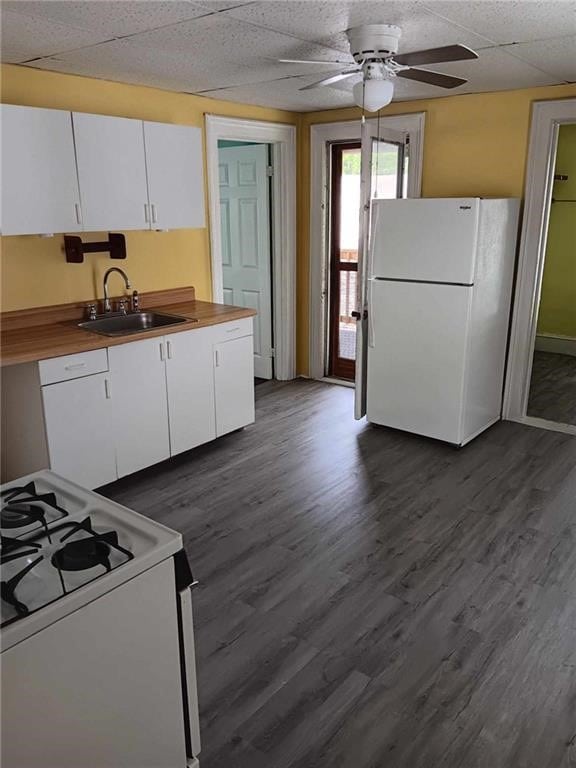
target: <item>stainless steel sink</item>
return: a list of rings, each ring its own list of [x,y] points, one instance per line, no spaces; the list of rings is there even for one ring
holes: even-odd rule
[[[162,327],[188,322],[196,322],[193,319],[149,311],[140,311],[121,315],[116,313],[104,317],[100,316],[93,320],[89,320],[79,323],[78,327],[104,336],[119,336],[142,332]]]

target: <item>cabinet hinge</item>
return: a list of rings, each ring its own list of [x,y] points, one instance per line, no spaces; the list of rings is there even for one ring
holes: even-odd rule
[[[274,175],[274,171],[273,166],[267,166],[266,172],[268,177],[272,177]]]
[[[273,358],[275,358],[275,350],[273,347],[270,352],[270,356]]]

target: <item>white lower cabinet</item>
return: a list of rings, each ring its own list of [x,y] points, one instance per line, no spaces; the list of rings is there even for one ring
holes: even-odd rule
[[[211,329],[207,328],[169,335],[165,338],[166,350],[166,377],[170,438],[171,455],[175,455],[212,440],[216,437],[214,398],[214,378]]]
[[[108,374],[103,373],[41,387],[50,469],[90,489],[109,483],[117,479],[116,460],[112,431],[111,402],[108,398]]]
[[[214,346],[215,385],[216,436],[220,436],[245,426],[255,420],[254,384],[253,336],[244,336],[219,343]]]
[[[153,338],[108,348],[110,370],[113,429],[118,476],[122,477],[164,460],[170,456],[170,450],[163,338]]]
[[[252,319],[120,344],[112,347],[5,368],[2,379],[3,440],[8,449],[3,452],[3,480],[10,480],[40,469],[49,468],[90,489],[95,488],[142,469],[252,423],[254,419],[254,385]]]

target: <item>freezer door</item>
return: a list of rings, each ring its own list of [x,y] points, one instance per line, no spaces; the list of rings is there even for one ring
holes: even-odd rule
[[[461,434],[466,346],[473,288],[469,287],[373,280],[370,284],[370,322],[368,355],[367,418],[372,422],[457,444],[461,443]]]
[[[382,200],[373,201],[370,276],[402,280],[428,281],[441,283],[470,284],[474,281],[475,261],[480,202],[479,198],[454,198]]]

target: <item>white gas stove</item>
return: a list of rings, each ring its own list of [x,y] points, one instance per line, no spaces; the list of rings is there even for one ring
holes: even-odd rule
[[[137,768],[180,768],[197,765],[199,737],[191,597],[192,577],[179,533],[46,470],[2,485],[0,517],[1,538],[2,740],[2,765],[6,768],[23,768],[35,764],[65,768]]]

